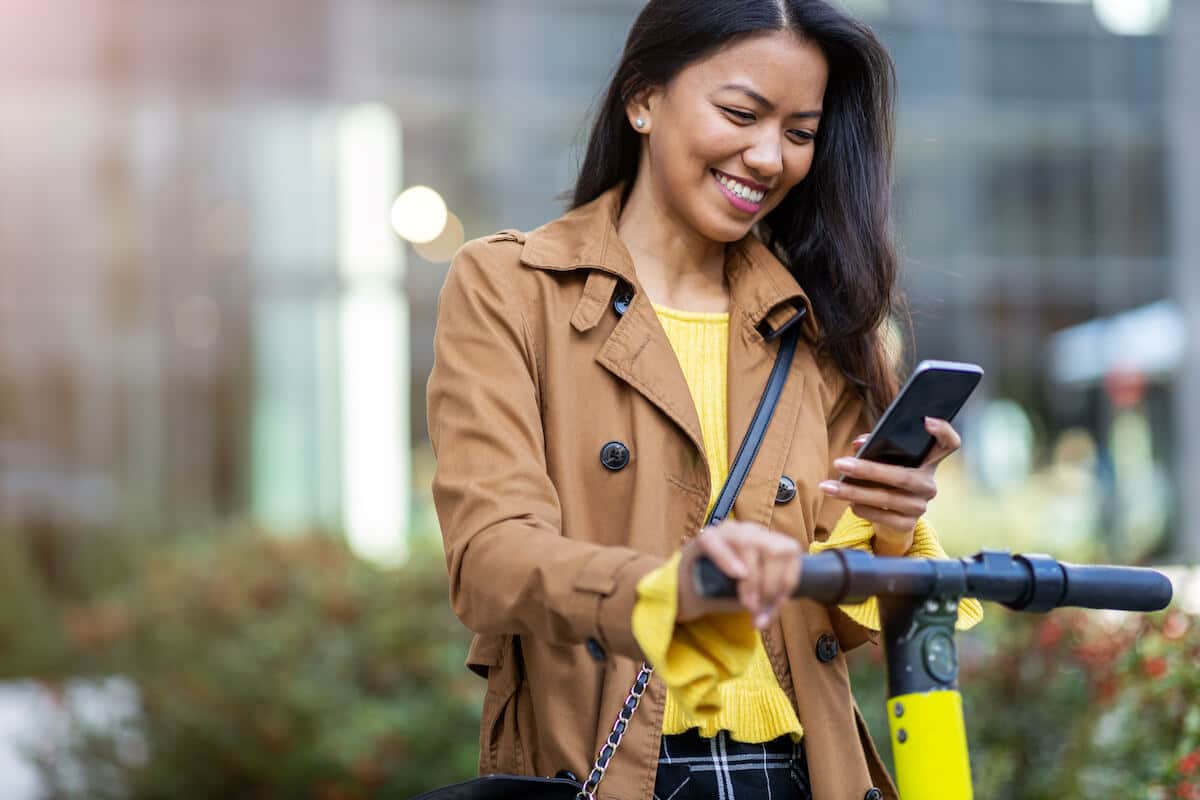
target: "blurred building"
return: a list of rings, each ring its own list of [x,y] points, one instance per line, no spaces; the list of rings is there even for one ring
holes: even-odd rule
[[[477,1],[404,0],[153,2],[0,0],[0,177],[6,190],[0,209],[0,522],[105,529],[198,530],[233,516],[251,516],[277,528],[344,527],[358,508],[363,526],[378,528],[405,517],[410,489],[406,460],[385,453],[425,440],[423,384],[431,363],[434,301],[447,267],[398,242],[390,250],[351,200],[422,183],[438,189],[471,238],[505,227],[531,228],[560,213],[597,100],[640,3],[629,0]],[[1035,432],[1033,460],[1047,460],[1056,434],[1076,426],[1093,432],[1103,451],[1116,409],[1111,382],[1057,380],[1047,342],[1062,329],[1171,298],[1195,343],[1200,305],[1200,158],[1189,140],[1196,129],[1200,3],[1186,0],[858,0],[849,4],[874,26],[896,59],[901,90],[895,204],[917,343],[915,356],[979,361],[990,375],[968,417],[998,398],[1017,403]],[[1149,424],[1154,458],[1172,467],[1165,552],[1200,558],[1200,531],[1188,482],[1200,434],[1186,401],[1200,390],[1200,356],[1187,346],[1176,370],[1143,377],[1135,404]],[[346,324],[351,308],[366,308],[363,325]]]

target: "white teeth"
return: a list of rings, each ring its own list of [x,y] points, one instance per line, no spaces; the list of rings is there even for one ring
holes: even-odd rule
[[[761,202],[766,192],[753,190],[737,181],[730,179],[723,175],[719,174],[717,176],[719,181],[737,196],[750,202],[757,203]]]

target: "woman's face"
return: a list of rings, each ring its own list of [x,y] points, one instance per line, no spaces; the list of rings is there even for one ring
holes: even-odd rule
[[[790,32],[771,32],[746,38],[684,68],[667,86],[653,89],[627,107],[631,125],[639,116],[645,121],[642,157],[638,180],[647,180],[657,206],[677,222],[714,241],[729,242],[741,239],[807,175],[811,165],[828,73],[827,61],[819,48]]]

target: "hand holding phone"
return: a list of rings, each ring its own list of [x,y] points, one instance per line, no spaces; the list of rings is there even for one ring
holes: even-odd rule
[[[952,421],[982,378],[983,369],[976,364],[931,360],[923,360],[917,367],[856,454],[856,458],[912,468],[921,466],[936,443],[925,427],[924,419],[930,417]],[[865,481],[842,475],[839,481],[859,485],[872,485]]]

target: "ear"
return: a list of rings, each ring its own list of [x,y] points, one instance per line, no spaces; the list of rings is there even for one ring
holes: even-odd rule
[[[627,118],[630,125],[636,133],[648,134],[653,126],[653,110],[657,107],[661,92],[654,88],[646,87],[634,93],[626,103],[625,109]],[[639,119],[644,123],[639,127],[637,123]]]

